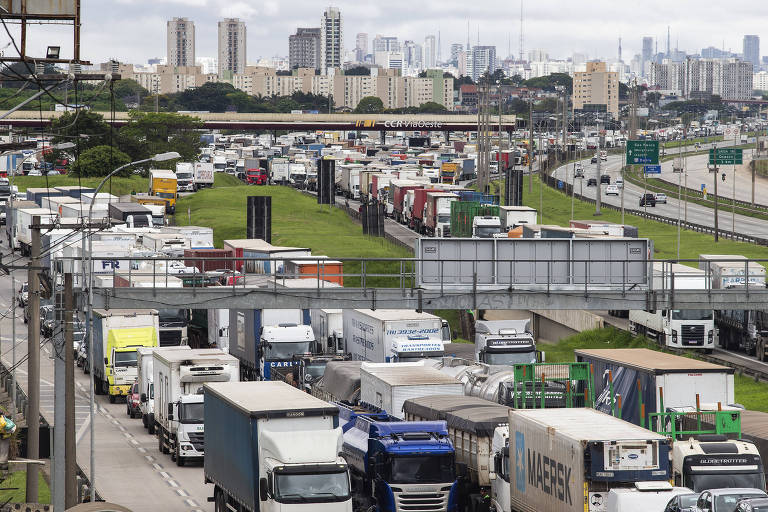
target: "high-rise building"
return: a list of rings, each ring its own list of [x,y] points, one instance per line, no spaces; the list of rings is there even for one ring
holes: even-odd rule
[[[743,38],[743,60],[752,64],[754,69],[757,70],[760,64],[760,53],[759,46],[760,40],[758,35],[745,35]]]
[[[403,45],[404,64],[406,68],[416,69],[418,70],[422,69],[423,59],[423,53],[422,46],[412,41],[406,40]]]
[[[453,66],[458,67],[459,61],[459,53],[463,52],[464,48],[463,44],[459,43],[453,43],[450,48],[450,52],[451,57],[450,64]]]
[[[328,70],[334,68],[340,68],[342,64],[343,46],[343,30],[342,17],[339,9],[334,7],[328,7],[324,12],[321,21],[321,58],[322,70],[327,73]]]
[[[470,53],[469,61],[467,64],[467,71],[475,82],[485,73],[492,73],[497,69],[496,50],[496,46],[478,46],[473,47]]]
[[[727,59],[688,59],[682,62],[666,61],[662,63],[656,63],[651,66],[650,84],[666,91],[673,91],[688,98],[699,98],[716,95],[725,100],[747,100],[751,98],[754,78],[752,63],[732,58]]]
[[[383,36],[379,34],[373,39],[372,48],[373,53],[377,52],[400,51],[401,47],[397,37]]]
[[[245,23],[236,18],[228,18],[218,22],[218,58],[219,76],[222,77],[228,74],[239,74],[244,71],[246,64],[246,27]]]
[[[187,18],[179,18],[177,17],[167,22],[167,65],[172,66],[195,66],[195,27],[193,22]]]
[[[364,62],[365,57],[368,53],[368,33],[359,33],[356,35],[355,58],[356,62]]]
[[[549,56],[545,49],[533,49],[528,51],[528,62],[545,62],[549,60]]]
[[[436,68],[436,39],[434,35],[428,35],[425,37],[424,48],[424,67],[427,69]]]
[[[572,102],[574,111],[583,111],[606,112],[618,117],[619,84],[617,72],[608,72],[606,62],[587,62],[586,67],[586,72],[574,72]]]
[[[319,28],[297,28],[296,34],[289,35],[289,69],[306,68],[321,69],[321,29]]]
[[[645,74],[646,65],[651,62],[652,58],[654,54],[654,42],[653,37],[643,37],[642,42],[641,64],[642,66],[643,74]]]

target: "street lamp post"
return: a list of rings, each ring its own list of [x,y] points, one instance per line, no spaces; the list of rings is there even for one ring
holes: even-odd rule
[[[82,273],[82,285],[85,285],[85,272],[88,267],[88,295],[87,320],[87,337],[90,366],[89,370],[90,380],[90,402],[89,406],[90,422],[90,494],[91,502],[95,502],[95,382],[93,370],[94,357],[93,342],[93,273],[92,242],[93,232],[88,233],[88,241],[87,262],[85,246],[86,238],[84,231],[82,238],[82,255],[81,264],[83,268]],[[158,154],[150,158],[131,162],[119,167],[104,177],[94,192],[94,198],[89,207],[88,214],[88,226],[92,226],[92,217],[93,207],[100,191],[108,180],[121,171],[129,167],[149,162],[158,162],[181,158],[178,152],[167,152]],[[85,232],[85,219],[83,227]]]

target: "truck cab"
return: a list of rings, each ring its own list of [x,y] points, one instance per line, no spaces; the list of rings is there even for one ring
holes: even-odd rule
[[[537,357],[535,340],[530,330],[530,320],[512,320],[490,321],[480,320],[475,323],[475,360],[493,366],[509,366],[520,363],[537,363]]]
[[[246,182],[250,185],[266,185],[267,181],[267,174],[266,170],[259,168],[254,168],[246,170]]]
[[[499,217],[495,216],[475,216],[472,222],[472,234],[473,238],[492,238],[501,232],[501,222]]]
[[[188,328],[190,317],[189,309],[158,309],[160,331],[159,334],[159,345],[163,347],[170,346],[175,346],[188,345]]]
[[[168,404],[168,421],[177,423],[174,430],[176,435],[175,442],[179,447],[173,451],[173,456],[180,465],[187,460],[202,459],[204,455],[204,397],[201,390],[194,394],[182,394],[177,401]]]
[[[271,368],[292,366],[299,363],[295,356],[308,355],[312,353],[312,347],[316,341],[311,326],[305,325],[299,325],[291,323],[285,323],[274,326],[266,326],[261,329],[259,348],[259,367],[261,380],[271,380]]]
[[[674,484],[687,487],[697,492],[715,488],[739,487],[765,490],[765,475],[761,457],[755,445],[749,441],[729,439],[724,435],[711,434],[697,436],[697,438],[682,439],[674,442],[672,458]]]
[[[114,403],[118,396],[127,396],[131,386],[137,377],[137,347],[157,347],[157,335],[153,327],[114,329],[109,331],[104,361],[104,371],[107,379],[103,390],[109,397],[109,402]]]
[[[149,195],[161,198],[166,201],[166,213],[175,213],[175,208],[177,196],[177,179],[176,175],[173,171],[157,169],[150,170],[149,191]]]
[[[510,466],[510,460],[509,425],[495,427],[493,435],[489,465],[492,470],[489,476],[491,483],[491,507],[498,511],[506,511],[511,510],[510,491],[510,475],[514,472],[514,468]]]
[[[194,177],[194,168],[192,163],[186,162],[180,162],[176,164],[177,192],[195,192]]]

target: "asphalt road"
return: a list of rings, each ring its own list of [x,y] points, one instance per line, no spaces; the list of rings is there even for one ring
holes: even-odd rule
[[[204,484],[202,466],[177,467],[168,456],[158,453],[156,437],[148,435],[140,420],[127,417],[125,403],[110,404],[105,396],[96,396],[98,411],[95,419],[96,437],[96,488],[103,499],[123,505],[133,510],[161,510],[165,512],[213,511],[213,506],[205,499],[213,493],[212,486]],[[76,367],[75,372],[77,461],[87,475],[90,465],[89,377]],[[9,369],[12,365],[11,313],[6,314],[12,302],[11,277],[3,275],[0,280],[0,358]],[[51,345],[50,341],[41,349],[41,413],[49,423],[53,424],[54,397],[53,392],[54,372]],[[16,356],[19,361],[27,355],[27,325],[23,323],[23,310],[16,308]],[[25,362],[18,365],[17,378],[22,389],[27,390],[27,366]],[[27,280],[26,273],[18,270],[15,274],[18,286]],[[0,251],[7,253],[7,244],[1,244]]]

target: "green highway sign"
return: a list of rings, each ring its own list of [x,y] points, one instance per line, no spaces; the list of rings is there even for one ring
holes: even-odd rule
[[[709,149],[709,165],[741,165],[743,162],[743,153],[742,149],[728,148],[724,148],[720,149]],[[716,160],[714,159],[716,154]]]
[[[655,165],[659,164],[659,142],[651,140],[629,140],[626,146],[626,165]]]

